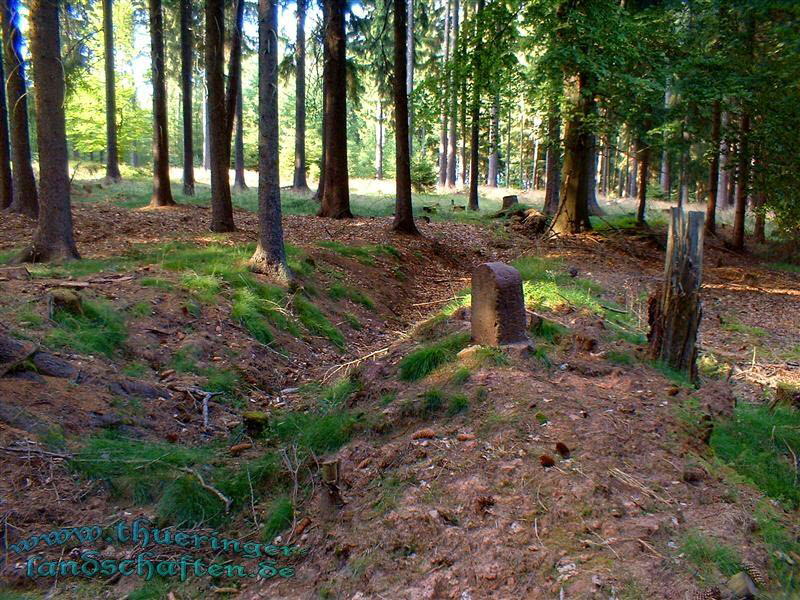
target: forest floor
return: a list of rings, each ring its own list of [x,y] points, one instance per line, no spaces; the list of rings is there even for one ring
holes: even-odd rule
[[[62,266],[0,267],[0,328],[17,346],[0,349],[0,512],[3,528],[3,598],[285,598],[387,599],[686,598],[753,566],[768,580],[759,592],[763,598],[800,598],[800,488],[797,484],[800,414],[791,406],[769,406],[780,383],[800,384],[800,276],[793,265],[731,252],[717,237],[706,242],[699,385],[646,359],[647,297],[662,277],[665,233],[657,206],[648,229],[634,228],[623,201],[587,235],[543,241],[512,221],[490,217],[504,191],[486,192],[488,208],[478,216],[450,211],[463,195],[418,197],[430,222],[420,221],[421,239],[390,234],[391,198],[367,181],[355,195],[354,212],[370,216],[340,222],[314,218],[309,198],[287,193],[285,226],[290,263],[299,281],[290,291],[276,288],[245,270],[257,231],[252,191],[238,198],[236,234],[208,234],[209,209],[200,200],[169,209],[146,209],[147,182],[138,181],[105,188],[84,180],[75,183],[74,230],[84,260]],[[14,552],[18,540],[60,528],[137,519],[194,532],[213,530],[242,541],[300,545],[304,552],[277,559],[294,574],[267,579],[238,575],[237,564],[254,574],[266,558],[192,547],[191,556],[226,563],[232,572],[177,581],[175,577],[26,577],[30,555],[87,563],[85,549],[119,560],[136,560],[143,548],[102,540]],[[512,262],[522,273],[536,351],[529,357],[469,346],[469,279],[472,267],[489,260]],[[5,214],[0,225],[0,263],[9,261],[30,235],[33,222]],[[331,506],[318,470],[321,462],[339,460],[341,505]],[[55,288],[79,293],[82,307],[77,313],[52,305]],[[153,560],[172,560],[187,552],[175,545],[153,549]],[[535,205],[535,193],[520,199]]]

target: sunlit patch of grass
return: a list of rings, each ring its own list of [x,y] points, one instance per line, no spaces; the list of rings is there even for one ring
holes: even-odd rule
[[[739,333],[747,336],[759,338],[765,336],[767,331],[760,327],[747,325],[736,320],[733,320],[728,317],[721,327],[726,331],[734,333]]]
[[[698,358],[697,363],[698,372],[705,377],[714,378],[719,378],[723,377],[727,374],[729,367],[726,363],[720,362],[714,354],[704,353]]]
[[[294,274],[306,277],[312,274],[315,269],[315,264],[312,258],[303,250],[294,246],[286,244],[285,247],[287,258],[287,263],[289,267]]]
[[[82,303],[82,314],[77,314],[61,309],[57,309],[52,317],[56,325],[48,334],[46,339],[49,344],[55,347],[68,347],[85,354],[100,354],[110,357],[114,356],[127,337],[127,331],[123,316],[108,303],[84,299]]]
[[[317,335],[329,339],[338,349],[344,349],[346,344],[344,336],[339,329],[334,326],[325,316],[322,311],[308,300],[300,296],[296,296],[293,300],[293,306],[302,325],[313,335]]]
[[[489,366],[507,366],[511,363],[508,354],[499,348],[489,347],[482,347],[477,349],[473,355],[474,360],[476,364],[482,367]]]
[[[422,347],[408,354],[400,363],[400,379],[407,381],[416,381],[426,376],[441,365],[454,360],[458,352],[467,346],[470,340],[470,334],[465,332],[452,335],[440,341]]]
[[[355,246],[346,245],[336,241],[321,241],[318,245],[329,250],[346,257],[353,258],[366,265],[373,266],[376,264],[376,257],[381,256],[393,257],[397,259],[401,258],[400,252],[392,246],[381,244],[370,244]]]
[[[291,499],[287,496],[282,496],[274,500],[270,505],[268,515],[263,527],[263,539],[268,542],[272,540],[279,534],[290,526],[294,517],[294,508]]]
[[[469,400],[465,394],[456,394],[450,398],[447,412],[448,416],[453,416],[465,412],[469,409]]]
[[[336,450],[349,441],[354,431],[356,420],[353,416],[346,412],[339,411],[326,414],[314,413],[291,413],[277,414],[270,424],[270,433],[284,443],[294,443],[302,450],[312,452],[317,455],[328,453]]]
[[[340,283],[333,283],[328,290],[328,295],[335,300],[346,298],[369,309],[374,309],[375,305],[372,299],[370,298],[360,290]]]
[[[800,573],[795,565],[790,565],[780,556],[800,555],[800,542],[782,522],[782,517],[769,502],[762,500],[757,504],[754,514],[758,534],[766,545],[770,555],[770,580],[779,583],[783,592],[797,594],[800,590]]]
[[[215,301],[222,288],[220,280],[216,276],[210,275],[202,275],[195,272],[188,272],[181,277],[181,285],[195,296],[200,301],[206,303],[211,303]]]
[[[733,418],[719,422],[714,427],[710,443],[717,456],[767,495],[793,510],[800,507],[800,487],[797,480],[797,467],[794,463],[794,458],[800,451],[800,412],[789,406],[776,406],[771,409],[767,406],[741,403],[736,406]]]
[[[719,541],[704,534],[698,530],[691,530],[685,535],[680,546],[681,553],[685,555],[686,560],[697,568],[703,581],[711,581],[714,577],[715,571],[728,578],[741,570],[741,557],[735,549]]]
[[[543,318],[537,321],[536,321],[531,329],[531,333],[538,338],[551,344],[556,344],[560,342],[561,337],[567,333],[568,329],[560,324],[550,320]]]
[[[103,273],[115,273],[132,269],[136,263],[134,258],[126,255],[100,259],[92,259],[88,258],[56,264],[50,264],[40,263],[26,266],[33,277],[44,278],[56,278],[79,277]]]

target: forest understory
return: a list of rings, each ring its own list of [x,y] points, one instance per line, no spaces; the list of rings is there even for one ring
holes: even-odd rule
[[[338,599],[689,598],[744,571],[763,576],[759,598],[800,598],[797,463],[800,421],[795,408],[772,402],[800,383],[800,276],[792,266],[730,251],[718,237],[706,241],[698,385],[646,359],[647,298],[663,277],[664,227],[633,227],[633,219],[609,218],[594,232],[548,240],[530,235],[512,218],[445,220],[434,210],[417,238],[388,233],[390,216],[333,221],[300,214],[284,217],[289,263],[298,279],[289,290],[274,287],[245,268],[256,239],[256,215],[236,209],[237,233],[208,233],[208,207],[192,205],[150,210],[79,199],[73,207],[76,240],[84,260],[73,263],[0,267],[0,492],[4,546],[2,598],[334,598]],[[197,532],[213,530],[244,541],[299,545],[305,551],[280,560],[294,569],[292,577],[196,577],[182,583],[174,577],[54,577],[25,578],[26,563],[8,544],[57,528],[137,519]],[[472,267],[492,259],[513,263],[522,275],[535,352],[528,356],[469,346],[469,280]],[[0,263],[11,259],[33,226],[27,217],[5,214],[0,226]],[[47,558],[79,557],[88,548],[115,559],[134,559],[142,550],[131,545],[68,545],[40,549]],[[200,548],[192,555],[250,568],[260,560]],[[338,459],[338,501],[332,504],[319,466]],[[159,547],[159,561],[182,556],[181,547]]]

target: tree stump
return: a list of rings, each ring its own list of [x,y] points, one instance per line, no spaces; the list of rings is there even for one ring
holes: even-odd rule
[[[648,335],[650,356],[677,371],[687,373],[694,381],[697,376],[696,358],[697,354],[696,340],[702,313],[702,309],[699,295],[702,279],[704,213],[697,211],[686,213],[680,208],[671,208],[670,213],[670,223],[665,263],[665,278],[663,284],[651,296],[649,302],[649,317],[650,331]]]

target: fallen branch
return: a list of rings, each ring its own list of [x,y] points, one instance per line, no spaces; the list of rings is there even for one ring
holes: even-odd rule
[[[345,376],[349,374],[350,370],[365,361],[383,355],[388,352],[391,346],[387,346],[378,350],[374,351],[356,359],[341,364],[330,368],[322,378],[322,382],[325,383],[331,379],[335,375],[339,373],[343,370]]]
[[[231,507],[232,501],[216,488],[206,483],[201,475],[196,470],[184,467],[179,470],[195,476],[202,488],[217,496],[225,505],[225,512],[228,513]]]

